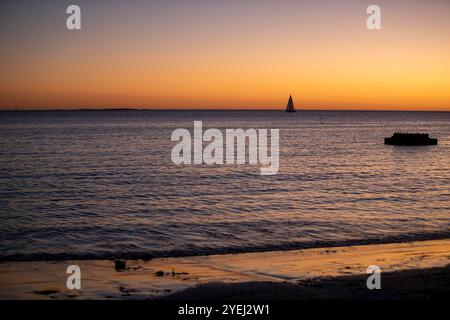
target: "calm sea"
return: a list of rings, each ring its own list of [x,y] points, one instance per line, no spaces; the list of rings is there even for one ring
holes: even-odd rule
[[[308,111],[287,114],[281,111],[121,111],[0,112],[0,260],[17,260],[113,258],[139,258],[256,251],[439,238],[450,237],[450,113],[412,112],[360,112]],[[175,166],[171,161],[171,132],[177,128],[192,129],[194,120],[202,120],[204,128],[280,128],[280,169],[277,176],[259,176],[259,166]],[[383,139],[397,130],[426,132],[439,139],[438,146],[400,147],[383,145]]]

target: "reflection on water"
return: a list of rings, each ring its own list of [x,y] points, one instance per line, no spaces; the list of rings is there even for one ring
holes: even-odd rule
[[[146,253],[154,255],[176,255],[278,249],[347,242],[448,236],[450,217],[450,113],[396,112],[300,112],[293,114],[274,111],[76,111],[70,112],[0,112],[0,256],[31,259],[71,257],[83,258],[125,256],[139,257]],[[175,166],[170,159],[172,130],[179,128],[192,129],[194,120],[202,120],[204,128],[280,128],[280,168],[277,176],[258,175],[259,167],[240,166]],[[426,132],[439,139],[439,146],[407,147],[385,146],[382,140],[397,130]]]

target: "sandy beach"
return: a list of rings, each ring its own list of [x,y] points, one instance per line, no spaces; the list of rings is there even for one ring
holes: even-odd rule
[[[375,298],[399,299],[406,298],[428,298],[439,297],[448,293],[450,253],[450,239],[403,243],[308,249],[300,250],[158,259],[148,261],[136,260],[125,261],[125,267],[121,270],[116,269],[115,261],[103,260],[13,262],[4,262],[0,264],[0,299],[184,299],[214,299],[243,298],[268,299]],[[366,270],[369,265],[378,265],[382,272],[382,290],[368,290],[366,286]],[[70,265],[78,265],[81,269],[81,290],[69,290],[66,286],[67,275],[66,268]]]

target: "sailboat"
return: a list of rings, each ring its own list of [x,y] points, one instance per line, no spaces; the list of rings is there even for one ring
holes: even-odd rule
[[[292,95],[290,95],[286,109],[286,112],[294,112],[296,111],[294,107],[293,98],[292,100]]]

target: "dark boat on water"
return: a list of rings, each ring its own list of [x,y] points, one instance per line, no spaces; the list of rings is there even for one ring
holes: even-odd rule
[[[293,100],[291,95],[290,95],[286,109],[286,112],[295,112],[296,110],[295,111]]]
[[[385,138],[384,143],[388,145],[411,146],[435,145],[437,145],[438,141],[437,139],[429,137],[429,134],[419,133],[403,133],[397,132],[391,137]]]

